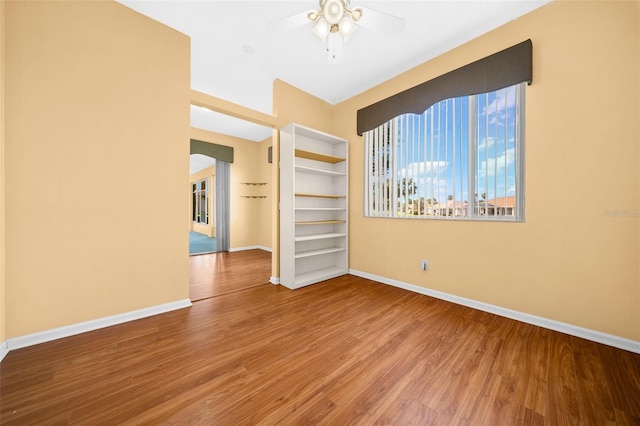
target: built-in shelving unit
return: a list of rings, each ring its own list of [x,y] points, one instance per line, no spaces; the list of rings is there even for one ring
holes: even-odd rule
[[[280,130],[280,283],[289,288],[294,289],[345,274],[348,269],[348,144],[346,140],[296,124],[290,124]]]

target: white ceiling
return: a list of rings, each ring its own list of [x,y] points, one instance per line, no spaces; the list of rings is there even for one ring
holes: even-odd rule
[[[547,3],[552,0],[470,0],[466,1],[444,0],[393,1],[373,0],[352,0],[351,6],[362,6],[404,18],[406,22],[404,32],[392,37],[366,28],[360,28],[345,45],[343,62],[329,65],[323,44],[311,32],[312,24],[289,30],[271,30],[266,24],[295,14],[318,8],[317,0],[261,1],[179,0],[117,0],[127,6],[191,37],[191,88],[265,113],[272,114],[272,85],[276,77],[332,104],[343,101]],[[271,136],[271,129],[237,120],[192,106],[192,126],[258,141]]]
[[[215,164],[215,159],[205,155],[199,154],[190,154],[190,176],[210,166]]]

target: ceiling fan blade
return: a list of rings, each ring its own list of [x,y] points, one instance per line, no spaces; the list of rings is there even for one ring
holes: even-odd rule
[[[402,18],[372,9],[362,7],[362,15],[357,22],[357,25],[377,31],[381,32],[388,35],[395,35],[400,33],[403,31],[405,24],[405,20]]]
[[[309,12],[296,13],[297,14],[268,23],[267,26],[270,30],[280,31],[287,30],[303,26],[311,22],[307,16]]]

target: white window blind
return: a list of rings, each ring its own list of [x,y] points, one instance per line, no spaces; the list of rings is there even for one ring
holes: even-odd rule
[[[507,88],[483,94],[448,99],[435,104],[419,115],[405,114],[397,117],[372,130],[365,132],[365,216],[446,219],[472,219],[518,221],[524,220],[524,82]]]

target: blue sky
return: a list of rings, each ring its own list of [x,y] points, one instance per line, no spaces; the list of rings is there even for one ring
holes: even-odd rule
[[[469,149],[469,97],[462,97],[443,101],[433,106],[421,115],[408,114],[399,118],[398,180],[412,178],[418,187],[416,197],[435,198],[442,203],[451,194],[456,201],[469,201],[468,179]],[[515,195],[516,123],[516,86],[483,95],[478,95],[476,99],[475,118],[476,138],[478,146],[475,164],[476,187],[473,191],[479,195],[485,193],[488,199]]]

